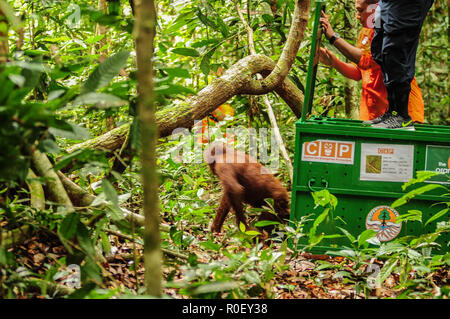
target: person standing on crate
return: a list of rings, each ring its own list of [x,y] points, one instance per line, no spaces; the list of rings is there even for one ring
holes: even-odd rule
[[[385,114],[371,123],[376,127],[391,128],[413,127],[412,120],[408,114],[408,104],[410,93],[412,88],[411,83],[414,77],[416,56],[419,40],[420,33],[425,19],[434,1],[435,0],[364,0],[367,5],[379,4],[376,10],[374,23],[375,31],[374,37],[372,41],[371,51],[374,59],[381,67],[385,84],[387,88],[388,94],[389,108]]]
[[[346,77],[359,81],[362,80],[362,90],[360,108],[360,119],[369,124],[378,124],[380,119],[391,113],[389,105],[388,92],[383,80],[383,73],[380,65],[373,59],[371,51],[371,44],[374,37],[374,15],[377,5],[369,5],[363,0],[356,0],[357,19],[360,21],[363,27],[360,33],[356,47],[350,44],[340,37],[333,29],[325,14],[322,13],[321,23],[324,30],[326,38],[344,55],[354,63],[346,63],[340,60],[329,50],[325,48],[320,48],[320,61],[325,64],[335,68]],[[412,117],[412,121],[422,123],[424,120],[424,105],[421,91],[414,77],[410,83],[411,89],[409,95],[407,107],[408,116]],[[408,129],[414,129],[411,125]]]

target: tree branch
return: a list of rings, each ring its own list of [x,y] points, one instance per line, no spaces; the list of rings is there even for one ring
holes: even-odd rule
[[[284,158],[291,182],[292,184],[293,178],[293,167],[289,156],[286,149],[278,127],[274,113],[270,102],[266,94],[263,97],[263,101],[266,106],[271,124],[278,144],[279,144],[283,158]],[[253,30],[248,24],[244,17],[236,0],[235,1],[235,7],[239,17],[242,23],[247,31],[248,39],[249,43],[248,44],[249,50],[251,54],[256,54],[253,37]],[[257,79],[262,79],[262,74],[257,74]]]
[[[67,212],[73,212],[74,208],[72,203],[69,197],[66,192],[64,187],[58,176],[54,170],[52,165],[46,155],[37,150],[33,150],[31,156],[33,164],[37,171],[40,176],[45,178],[46,185],[52,199],[56,202],[66,207]]]

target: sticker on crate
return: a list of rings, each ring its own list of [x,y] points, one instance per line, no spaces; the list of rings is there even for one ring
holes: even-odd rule
[[[322,140],[315,140],[317,141],[304,142],[302,150],[302,161],[320,162],[327,163],[342,164],[353,165],[354,161],[354,156],[355,142],[344,141]]]
[[[400,182],[406,182],[413,178],[414,152],[414,145],[384,144],[361,143],[360,181]]]
[[[440,174],[425,181],[431,183],[450,184],[450,146],[439,146],[427,145],[426,150],[425,171],[430,171],[435,172]]]
[[[398,223],[396,222],[399,215],[396,210],[388,206],[379,206],[372,209],[369,213],[366,219],[366,228],[371,229],[377,232],[376,236],[380,242],[384,242],[389,241],[397,237],[400,233],[402,226],[402,222]]]

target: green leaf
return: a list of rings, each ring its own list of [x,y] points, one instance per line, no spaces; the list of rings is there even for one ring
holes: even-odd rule
[[[207,52],[202,59],[201,63],[200,64],[200,68],[203,73],[203,74],[208,75],[210,71],[210,60],[214,53],[217,48],[217,47],[218,46],[214,47]]]
[[[106,233],[102,231],[103,232],[100,232],[101,241],[102,245],[103,252],[105,252],[107,254],[111,252],[111,245],[108,237]]]
[[[9,74],[8,77],[11,81],[19,87],[23,87],[24,85],[26,80],[24,76],[17,74]]]
[[[5,248],[1,246],[0,247],[0,265],[4,265],[5,266],[14,264],[15,256]]]
[[[350,272],[346,271],[339,271],[333,275],[332,278],[334,279],[338,279],[346,277],[348,278],[352,278],[353,276]]]
[[[261,283],[261,279],[259,273],[253,270],[245,272],[243,276],[246,281],[252,284],[259,284]]]
[[[267,14],[263,14],[262,16],[263,20],[267,23],[269,23],[269,24],[274,22],[274,17],[273,19],[272,15]]]
[[[43,148],[45,153],[57,154],[61,151],[60,150],[57,144],[51,139],[47,138],[41,144]]]
[[[85,42],[86,43],[91,45],[103,39],[106,36],[103,34],[99,34],[101,35],[93,36],[92,36],[84,40]]]
[[[170,84],[159,86],[155,88],[155,92],[159,95],[166,95],[185,94],[189,94],[196,95],[197,93],[193,90],[192,89],[178,84],[174,84],[170,83]]]
[[[191,184],[193,185],[195,184],[193,180],[189,175],[185,174],[183,174],[183,178],[184,180],[187,184]]]
[[[256,236],[261,235],[261,233],[257,231],[253,230],[248,230],[250,231],[245,231],[245,234],[249,236]]]
[[[444,186],[436,184],[432,184],[430,185],[426,185],[413,190],[409,192],[395,201],[390,207],[394,208],[398,207],[407,203],[416,196],[433,190],[439,188],[446,190]]]
[[[381,287],[382,283],[387,279],[397,265],[397,260],[396,258],[392,258],[392,259],[387,260],[383,267],[378,274],[375,280],[375,283],[376,287]]]
[[[366,243],[366,241],[376,236],[377,232],[371,229],[367,229],[359,235],[358,240],[358,246],[361,246]]]
[[[103,179],[102,182],[102,187],[107,199],[108,200],[112,202],[113,204],[118,205],[119,205],[119,201],[118,196],[116,191],[112,185],[107,179]]]
[[[315,219],[311,228],[309,232],[309,237],[311,242],[315,237],[317,241],[316,234],[317,228],[326,218],[327,217],[330,210],[329,208],[325,208],[323,212]],[[323,240],[322,239],[324,235],[322,235],[322,238],[319,240]]]
[[[85,263],[81,268],[82,274],[83,272],[86,276],[86,277],[100,285],[102,282],[101,270],[94,260],[94,258],[88,258]]]
[[[199,245],[203,247],[208,250],[219,251],[221,246],[220,244],[217,244],[210,240],[204,242],[201,242]]]
[[[403,191],[404,190],[408,187],[417,183],[420,183],[425,181],[435,176],[439,175],[439,173],[430,171],[417,171],[416,174],[417,177],[412,179],[406,183],[405,182],[402,186]]]
[[[169,230],[169,234],[172,241],[177,245],[181,245],[182,243],[183,235],[183,231],[176,228],[176,226],[172,226]]]
[[[263,227],[275,225],[279,225],[280,223],[276,221],[263,220],[261,221],[257,221],[259,222],[255,223],[255,227]]]
[[[181,68],[163,68],[163,70],[167,72],[171,77],[188,78],[190,78],[190,74],[188,70],[180,67]]]
[[[328,190],[324,189],[324,190],[313,192],[312,195],[316,206],[314,207],[316,208],[319,206],[326,207],[324,206],[330,205],[334,210],[336,207],[338,202],[336,197],[329,192]]]
[[[59,228],[59,233],[63,238],[68,240],[75,236],[76,232],[77,234],[77,229],[79,221],[79,214],[77,213],[69,213],[62,221]]]
[[[422,222],[422,212],[418,210],[407,210],[409,211],[405,214],[401,214],[396,220],[397,224],[398,223],[405,221],[417,221]]]
[[[190,48],[175,48],[170,51],[173,53],[178,54],[184,56],[199,57],[200,55],[200,54],[197,50]]]
[[[99,89],[108,85],[111,81],[120,71],[126,65],[130,52],[128,51],[121,51],[109,57],[96,68],[86,81],[83,86],[81,93],[84,94],[95,91]]]
[[[112,185],[107,179],[103,179],[102,182],[102,188],[106,198],[111,204],[108,207],[109,216],[115,221],[120,220],[124,218],[124,214],[122,210],[119,205],[119,198],[116,191]]]
[[[91,238],[88,230],[84,224],[80,222],[79,224],[78,222],[77,233],[76,235],[78,240],[79,245],[88,255],[90,257],[94,259],[95,257],[95,250],[94,245]]]
[[[449,210],[449,208],[445,208],[434,215],[426,222],[424,226],[426,226],[430,223],[447,214]]]
[[[54,135],[57,136],[74,140],[80,140],[89,139],[91,136],[88,130],[84,128],[77,125],[71,123],[67,123],[68,125],[66,130],[66,128],[62,129],[60,128],[52,127],[48,130]]]
[[[217,17],[217,24],[221,33],[224,38],[228,37],[229,33],[228,27],[226,25],[219,15]]]
[[[381,245],[381,246],[378,250],[376,255],[379,256],[390,255],[390,254],[403,252],[407,249],[404,246],[399,243],[391,242]]]
[[[331,209],[327,208],[314,220],[313,225],[313,227],[316,228],[325,220],[328,215],[328,214],[330,210]]]
[[[190,253],[188,257],[188,262],[190,266],[195,267],[198,265],[198,256],[196,254],[192,253]]]
[[[347,230],[340,227],[338,227],[343,233],[350,241],[353,244],[356,240],[356,238],[347,231]]]
[[[169,25],[165,31],[166,32],[170,34],[171,33],[177,31],[181,28],[189,23],[192,17],[194,17],[194,12],[192,11],[187,11],[189,12],[184,12],[179,15],[170,26]]]
[[[200,8],[198,8],[197,11],[197,16],[202,23],[206,26],[208,26],[216,30],[217,30],[217,27],[215,23],[205,15],[201,12]]]

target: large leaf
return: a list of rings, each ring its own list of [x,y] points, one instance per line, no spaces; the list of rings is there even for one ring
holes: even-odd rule
[[[177,54],[185,56],[198,57],[200,56],[200,54],[197,50],[190,48],[176,48],[171,51],[171,52]]]
[[[375,280],[375,283],[376,287],[381,287],[382,283],[387,279],[397,265],[397,260],[396,258],[392,258],[387,261],[386,262],[381,270],[378,274]]]
[[[445,208],[434,215],[426,222],[424,226],[426,226],[433,221],[434,221],[443,216],[447,214],[449,210],[449,208]]]
[[[60,128],[52,127],[48,130],[54,135],[57,136],[74,140],[82,140],[91,138],[91,136],[88,130],[82,127],[72,123],[66,122],[67,125],[63,126],[58,127]]]
[[[89,257],[94,258],[96,254],[94,245],[88,230],[84,224],[82,223],[78,223],[77,232],[77,237],[79,245],[88,255]]]
[[[49,130],[53,135],[57,136],[74,140],[82,140],[91,138],[91,136],[88,130],[80,126],[67,122],[67,126],[62,126],[58,128],[52,126]]]
[[[120,71],[126,64],[130,53],[129,51],[121,51],[113,55],[108,58],[97,67],[89,77],[83,86],[81,93],[84,94],[95,91],[99,89],[108,85],[111,81]]]
[[[371,229],[367,229],[359,235],[358,240],[358,246],[361,246],[366,243],[366,241],[376,236],[377,232]]]
[[[438,188],[446,189],[444,186],[436,184],[430,184],[432,185],[428,185],[420,187],[411,191],[404,195],[400,198],[395,201],[394,202],[390,207],[395,208],[403,205],[407,203],[416,196],[418,195],[422,195],[423,193],[431,191]]]
[[[206,26],[212,27],[213,29],[217,30],[217,27],[215,23],[205,15],[201,12],[200,8],[198,8],[197,12],[197,16],[202,23]]]
[[[356,238],[352,235],[345,229],[340,227],[338,227],[349,240],[352,244],[356,241]]]
[[[200,64],[200,68],[203,73],[203,74],[208,75],[210,71],[210,60],[214,53],[217,48],[217,46],[215,46],[206,53],[202,59],[201,63]]]
[[[79,221],[79,214],[77,213],[70,213],[63,219],[60,225],[59,229],[59,233],[63,238],[68,240],[72,238],[77,233],[77,229]]]
[[[111,203],[108,207],[108,215],[114,220],[119,220],[124,218],[124,216],[123,212],[120,208],[119,203],[119,198],[117,193],[113,186],[107,179],[103,179],[102,184],[103,191],[105,195],[107,200]]]

